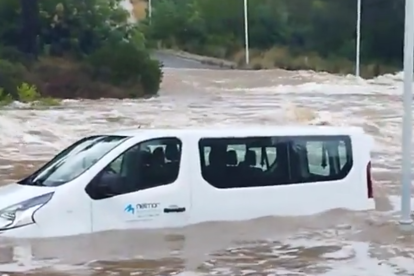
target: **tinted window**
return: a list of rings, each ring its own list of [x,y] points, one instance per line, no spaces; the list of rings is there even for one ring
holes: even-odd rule
[[[324,137],[292,137],[291,139],[292,153],[289,159],[291,174],[293,183],[319,182],[339,180],[345,178],[352,168],[353,164],[352,147],[350,138],[346,136],[326,136]]]
[[[162,138],[145,141],[130,148],[110,163],[87,187],[87,193],[94,199],[100,199],[118,195],[170,184],[176,181],[178,177],[180,165],[182,144],[180,140],[176,138]]]
[[[259,137],[237,138],[204,138],[199,141],[199,146],[202,176],[209,183],[215,187],[222,188],[250,187],[280,185],[339,180],[344,178],[352,168],[352,150],[350,138],[346,136],[335,136],[311,137]]]
[[[19,184],[46,186],[58,186],[68,182],[76,178],[94,165],[98,161],[110,151],[127,139],[129,137],[121,136],[103,135],[101,136],[92,136],[84,138],[76,142],[55,156],[51,161],[27,178],[19,182]]]

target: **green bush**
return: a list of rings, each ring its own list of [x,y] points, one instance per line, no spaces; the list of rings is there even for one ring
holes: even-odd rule
[[[119,86],[129,88],[136,86],[138,84],[142,86],[145,95],[153,95],[157,93],[162,79],[162,72],[159,62],[151,59],[148,52],[145,50],[137,48],[134,44],[127,42],[122,42],[115,44],[110,44],[98,50],[88,58],[88,62],[92,69],[92,75],[95,79],[108,81],[113,84]],[[136,97],[141,96],[138,91],[134,91],[131,96]]]
[[[23,5],[34,2],[26,1],[5,0],[0,3],[0,84],[2,91],[0,95],[0,101],[13,99],[25,102],[41,102],[56,103],[53,99],[44,97],[63,98],[93,98],[110,97],[123,98],[157,94],[162,77],[162,73],[159,64],[149,58],[149,54],[146,49],[147,42],[139,25],[128,22],[129,14],[120,4],[121,0],[91,0],[87,1],[69,0],[47,0],[39,1],[35,8],[29,9]],[[25,25],[22,15],[37,21],[39,29],[36,41],[30,40],[33,34],[30,24]],[[31,47],[24,47],[23,42],[27,43]],[[26,37],[22,37],[23,32],[28,37],[26,42]],[[22,49],[26,49],[27,53],[23,53]],[[42,67],[46,70],[37,70]],[[29,14],[28,10],[34,13]]]
[[[342,65],[336,60],[345,60],[354,63],[355,51],[355,18],[357,10],[356,2],[339,0],[254,0],[248,2],[249,46],[251,50],[258,50],[265,52],[273,48],[288,48],[293,57],[282,63],[284,68],[297,69],[307,69],[308,64],[296,59],[306,57],[309,53],[314,53],[329,64],[317,67],[336,72],[344,72]],[[145,26],[141,28],[149,40],[158,45],[216,57],[233,59],[235,54],[245,45],[244,16],[243,0],[158,0],[153,2],[151,22],[143,22]],[[364,11],[362,15],[361,53],[362,61],[366,65],[377,63],[390,67],[401,66],[404,36],[404,0],[387,1],[366,0],[361,3]],[[269,68],[270,62],[262,68]],[[393,17],[387,16],[393,13]]]
[[[11,103],[12,101],[13,103],[13,99],[10,94],[7,94],[4,89],[0,87],[0,106],[7,105]]]
[[[17,98],[13,98],[10,93],[6,93],[4,89],[0,87],[0,106],[7,105],[11,103],[15,100],[25,103],[31,104],[33,106],[55,106],[60,104],[59,100],[48,97],[42,97],[38,91],[36,86],[25,82],[16,87]]]
[[[5,99],[3,98],[9,96],[13,99],[17,100],[19,98],[18,93],[16,89],[19,84],[24,80],[26,72],[26,68],[22,65],[18,63],[13,63],[9,61],[3,60],[0,59],[0,86],[3,90],[2,96],[0,96],[0,101]]]
[[[24,81],[21,85],[17,86],[17,91],[19,99],[19,101],[26,103],[34,102],[35,101],[40,99],[41,97],[42,96],[38,93],[37,88],[35,85],[31,85],[25,82]]]
[[[17,48],[5,46],[0,45],[0,57],[5,60],[9,61],[13,63],[18,63],[25,66],[30,66],[31,62],[34,62],[29,57],[17,49]]]
[[[163,76],[163,73],[161,69],[162,68],[162,64],[156,60],[153,60],[148,57],[143,61],[143,66],[147,68],[147,69],[142,71],[141,74],[141,83],[144,89],[145,93],[146,96],[150,96],[155,94],[159,91]]]

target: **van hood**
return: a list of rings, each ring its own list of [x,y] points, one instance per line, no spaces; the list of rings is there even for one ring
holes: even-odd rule
[[[31,186],[27,185],[21,185],[16,183],[12,183],[4,186],[0,186],[0,210],[6,208],[10,206],[32,198],[38,196],[52,192],[56,190],[56,187]]]

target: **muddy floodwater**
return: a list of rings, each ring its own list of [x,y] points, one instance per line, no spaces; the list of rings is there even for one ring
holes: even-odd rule
[[[61,107],[44,110],[33,110],[18,104],[0,111],[0,184],[5,184],[24,176],[63,148],[84,135],[96,132],[135,127],[183,128],[209,126],[225,127],[229,126],[299,124],[309,125],[323,122],[339,126],[360,126],[375,137],[376,142],[373,157],[373,168],[377,197],[377,210],[369,212],[352,212],[344,210],[333,210],[313,216],[297,218],[287,217],[272,217],[237,223],[206,223],[181,229],[165,229],[153,231],[118,231],[48,240],[14,241],[5,240],[0,243],[0,275],[163,275],[199,276],[210,275],[371,276],[412,275],[414,271],[414,236],[403,234],[398,227],[400,155],[402,111],[402,74],[382,76],[368,81],[348,76],[336,76],[324,73],[304,72],[288,72],[280,70],[258,71],[254,72],[179,68],[165,68],[165,77],[159,97],[142,100],[65,101]]]

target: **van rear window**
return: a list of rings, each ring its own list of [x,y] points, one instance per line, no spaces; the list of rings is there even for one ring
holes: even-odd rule
[[[232,138],[204,138],[199,141],[199,147],[202,177],[213,186],[219,188],[233,188],[284,185],[341,180],[347,176],[353,167],[352,144],[349,136],[292,136],[288,137],[254,137]]]

